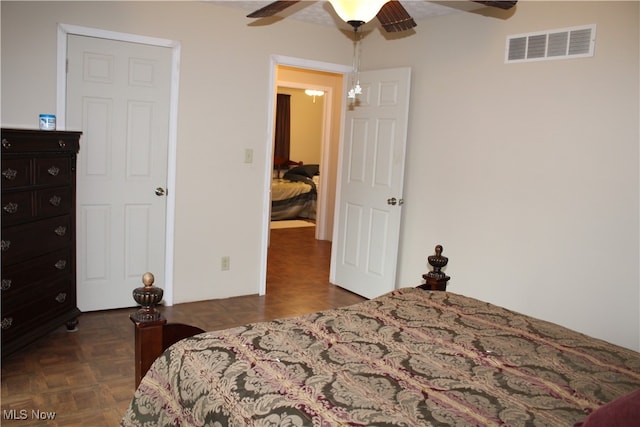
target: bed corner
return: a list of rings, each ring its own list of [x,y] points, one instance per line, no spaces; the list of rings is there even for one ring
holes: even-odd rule
[[[154,277],[152,273],[148,272],[142,276],[143,287],[135,288],[132,293],[134,300],[142,307],[129,316],[134,325],[135,347],[135,387],[137,388],[154,361],[170,346],[181,339],[204,332],[202,329],[189,325],[174,323],[167,323],[167,320],[156,307],[163,298],[163,289],[154,286]]]

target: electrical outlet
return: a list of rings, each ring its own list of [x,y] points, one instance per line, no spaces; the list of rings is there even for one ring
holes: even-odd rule
[[[253,150],[248,148],[246,149],[245,150],[245,157],[244,162],[248,164],[251,164],[253,161]]]
[[[221,259],[221,270],[224,271],[230,270],[230,257],[228,256],[223,256]]]

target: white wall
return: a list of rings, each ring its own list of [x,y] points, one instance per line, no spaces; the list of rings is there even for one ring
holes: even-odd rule
[[[364,41],[363,60],[368,68],[401,65],[413,65],[412,98],[406,173],[404,218],[399,273],[399,285],[413,285],[426,266],[426,258],[440,242],[449,258],[450,290],[490,301],[633,348],[639,349],[639,176],[638,163],[639,123],[639,2],[520,2],[514,15],[506,20],[464,13],[419,23],[414,36],[389,43],[374,33]],[[597,23],[596,53],[591,58],[504,65],[506,35]]]
[[[414,34],[385,40],[376,29],[363,42],[363,69],[409,66],[413,68],[411,109],[399,268],[399,286],[415,286],[426,269],[426,258],[439,242],[449,258],[450,290],[495,302],[636,349],[640,349],[639,223],[639,15],[637,2],[563,2],[519,1],[515,15],[504,20],[468,12],[421,21]],[[38,113],[55,108],[55,36],[57,22],[178,40],[182,45],[178,143],[175,302],[257,293],[260,258],[260,220],[263,214],[262,195],[267,164],[243,165],[245,147],[255,149],[255,159],[266,158],[269,55],[277,54],[349,65],[352,46],[342,33],[332,29],[285,20],[264,26],[248,26],[244,11],[198,2],[35,3],[2,1],[2,126],[34,126]],[[505,35],[593,23],[597,24],[596,56],[592,58],[504,65]],[[231,255],[231,271],[222,273],[218,270],[220,255]]]

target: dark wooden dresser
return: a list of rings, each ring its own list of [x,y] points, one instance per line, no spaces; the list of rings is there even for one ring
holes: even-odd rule
[[[66,323],[68,330],[75,330],[80,312],[77,307],[76,296],[75,236],[76,158],[79,148],[80,132],[3,129],[1,133],[2,228],[1,233],[1,340],[3,357],[32,342],[45,334]]]

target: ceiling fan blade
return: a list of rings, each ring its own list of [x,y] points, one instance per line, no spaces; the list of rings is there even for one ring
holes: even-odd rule
[[[261,18],[268,17],[272,16],[293,5],[299,2],[301,0],[296,0],[294,1],[276,1],[271,3],[266,6],[251,13],[246,17],[253,18]]]
[[[487,1],[473,0],[474,2],[479,3],[484,5],[498,8],[506,10],[510,9],[516,5],[517,1],[518,0],[512,1]]]
[[[413,19],[402,5],[398,1],[392,0],[384,4],[376,16],[384,29],[388,32],[398,32],[408,30],[416,26],[417,25]]]

